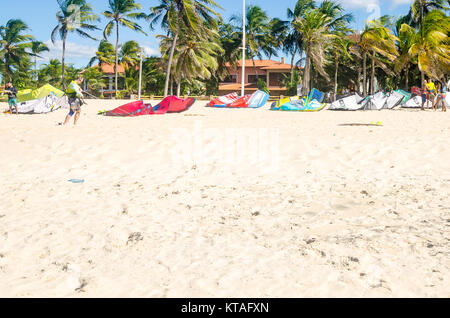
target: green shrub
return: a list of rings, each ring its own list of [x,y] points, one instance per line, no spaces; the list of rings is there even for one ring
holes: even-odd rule
[[[270,92],[267,87],[267,83],[261,78],[258,78],[257,82],[257,86],[259,90],[263,91],[270,95]]]

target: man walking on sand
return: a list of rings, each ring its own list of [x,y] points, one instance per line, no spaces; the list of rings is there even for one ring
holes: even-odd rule
[[[70,121],[71,117],[75,114],[74,121],[75,126],[81,114],[81,107],[84,103],[83,92],[80,86],[83,82],[83,78],[79,77],[79,78],[71,82],[66,92],[66,94],[68,97],[70,108],[69,114],[66,117],[64,124],[65,125]]]
[[[421,93],[421,97],[422,101],[421,110],[424,110],[424,106],[428,99],[428,91],[427,82],[424,78],[422,85]]]
[[[8,96],[8,103],[11,115],[13,113],[12,108],[13,106],[15,109],[16,114],[18,114],[17,103],[17,88],[13,86],[14,85],[10,82],[8,82],[5,91]]]

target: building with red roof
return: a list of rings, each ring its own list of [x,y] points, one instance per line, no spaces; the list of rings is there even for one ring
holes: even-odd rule
[[[99,65],[101,68],[100,70],[103,74],[103,78],[105,78],[108,84],[107,88],[103,90],[103,94],[105,95],[114,94],[115,92],[115,65],[113,64],[101,63],[91,67],[90,69],[95,68],[99,69]],[[118,71],[118,77],[119,75],[118,81],[119,91],[123,86],[123,79],[120,78],[124,76],[125,76],[125,70],[124,66],[119,64],[117,69]],[[79,73],[82,74],[88,70],[88,69],[84,70]]]
[[[275,95],[281,95],[286,94],[287,89],[282,83],[284,76],[290,76],[291,68],[291,64],[286,64],[283,57],[280,62],[272,60],[245,60],[245,93],[248,94],[255,92],[257,89],[257,78],[263,79],[267,84],[269,91]],[[233,66],[227,62],[226,66],[229,74],[219,85],[219,95],[224,95],[241,90],[242,72],[242,61],[238,61],[237,65]]]

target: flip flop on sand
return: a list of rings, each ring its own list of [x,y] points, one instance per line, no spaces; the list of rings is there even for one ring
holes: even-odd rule
[[[383,126],[383,123],[381,122],[377,122],[375,123],[373,122],[369,124],[363,123],[353,123],[343,124],[339,124],[339,126]]]
[[[84,179],[72,179],[68,180],[69,182],[74,183],[84,183]]]

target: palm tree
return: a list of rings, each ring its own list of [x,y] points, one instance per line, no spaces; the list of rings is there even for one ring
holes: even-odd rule
[[[109,19],[109,21],[104,30],[104,39],[111,35],[114,27],[116,27],[115,61],[115,89],[116,95],[118,90],[118,74],[119,54],[118,50],[119,46],[119,26],[121,25],[126,27],[130,29],[141,33],[146,34],[143,30],[140,25],[133,21],[134,20],[144,19],[147,17],[144,13],[137,11],[142,9],[142,6],[133,0],[109,0],[108,4],[109,10],[103,12],[104,16]]]
[[[173,75],[176,75],[177,87],[177,95],[180,96],[181,81],[183,79],[191,83],[195,80],[206,80],[210,79],[218,68],[218,56],[223,54],[224,52],[220,45],[219,34],[211,30],[209,38],[198,37],[189,35],[183,32],[179,38],[177,48],[174,54],[173,61],[174,62]],[[161,41],[161,48],[166,59],[172,45],[173,38],[165,36],[157,36],[162,39]]]
[[[334,86],[334,99],[336,100],[338,84],[339,59],[342,58],[348,59],[352,59],[349,52],[351,44],[352,44],[350,40],[347,36],[346,32],[335,32],[336,36],[333,40],[333,46],[335,63]]]
[[[379,55],[387,59],[392,62],[397,58],[398,54],[395,43],[398,39],[390,30],[388,26],[390,23],[390,17],[384,16],[377,20],[367,22],[364,30],[361,36],[361,40],[358,44],[362,52],[363,58],[363,95],[367,96],[367,55],[371,55],[372,62],[371,85],[371,93],[374,94],[375,65],[379,66],[387,73],[392,75],[394,74],[391,69],[387,67],[385,61],[377,56]]]
[[[303,17],[300,17],[292,23],[297,31],[303,35],[303,40],[306,57],[303,81],[303,88],[304,92],[309,92],[310,88],[310,76],[312,64],[314,64],[314,68],[327,80],[330,80],[329,76],[325,70],[326,59],[325,54],[327,47],[331,40],[336,36],[331,33],[330,24],[333,20],[331,17],[325,14],[318,9],[311,9],[306,11]]]
[[[87,89],[96,94],[98,94],[102,97],[103,93],[103,89],[107,86],[106,85],[101,68],[95,67],[91,67],[86,69],[85,69],[83,73],[83,77],[85,81]]]
[[[120,62],[125,68],[129,68],[132,66],[136,66],[139,62],[142,50],[142,49],[136,41],[126,41],[121,47],[119,55],[120,61]]]
[[[242,52],[240,49],[242,42],[241,34],[237,32],[233,25],[229,23],[219,23],[219,30],[218,30],[220,45],[224,51],[224,54],[218,56],[218,61],[219,65],[218,70],[218,77],[221,78],[230,75],[227,67],[225,67],[228,62],[232,66],[236,68],[238,60],[242,59]]]
[[[100,65],[104,63],[107,64],[113,64],[114,62],[115,56],[115,52],[114,47],[111,43],[106,40],[101,40],[98,47],[96,54],[96,56],[92,57],[88,64],[88,67],[90,67],[97,61]]]
[[[285,41],[287,36],[288,26],[285,21],[278,18],[274,18],[270,20],[268,27],[269,31],[265,36],[265,41],[263,41],[261,48],[265,55],[267,55],[270,60],[272,56],[278,56],[278,51],[283,48]]]
[[[57,83],[60,80],[62,72],[62,65],[60,61],[56,59],[51,59],[48,64],[43,64],[40,69],[38,73],[38,77],[40,82],[45,82],[49,83],[53,85]]]
[[[29,53],[26,52],[26,49],[31,47],[31,43],[33,39],[32,35],[24,34],[28,29],[28,27],[22,20],[14,19],[8,20],[5,26],[0,26],[0,53],[4,60],[4,76],[5,82],[12,79],[13,70],[11,67],[13,62],[18,67],[19,67],[23,59],[29,58]]]
[[[143,90],[152,92],[156,95],[162,95],[163,93],[165,78],[165,76],[160,58],[154,57],[148,57],[143,60],[142,69],[142,80],[144,84]]]
[[[52,43],[55,43],[58,36],[62,42],[62,86],[65,90],[65,62],[66,42],[69,33],[74,32],[80,36],[94,40],[96,39],[87,33],[89,31],[99,30],[95,25],[91,24],[99,20],[97,15],[93,14],[92,7],[84,0],[57,0],[60,9],[57,14],[58,25],[53,30],[51,36]]]
[[[411,43],[408,53],[412,58],[417,58],[418,67],[421,73],[421,80],[423,84],[425,74],[439,79],[443,75],[448,74],[450,67],[450,48],[448,44],[448,34],[450,31],[450,18],[441,11],[437,10],[433,10],[426,15],[421,24],[417,32],[410,26],[406,24],[402,24],[400,31],[402,33],[412,34]]]
[[[347,35],[353,31],[347,26],[353,19],[352,14],[345,14],[342,5],[338,3],[331,0],[324,0],[318,8],[318,10],[327,16],[331,18],[331,20],[328,24],[329,28],[335,36],[333,39],[332,46],[334,50],[335,71],[334,78],[334,96],[336,99],[337,91],[337,84],[339,64],[339,58],[342,57],[347,59],[351,59],[349,52],[351,42],[347,36]]]
[[[265,11],[261,7],[253,5],[247,6],[246,15],[246,23],[247,55],[251,57],[256,77],[256,81],[258,81],[258,71],[256,67],[255,61],[255,57],[262,59],[263,53],[273,54],[273,51],[268,48],[266,44],[267,42],[271,42],[270,25],[270,19]],[[232,17],[232,21],[241,21],[241,18],[236,16]]]
[[[303,52],[303,45],[302,34],[298,32],[294,26],[294,22],[300,17],[302,17],[307,10],[315,8],[315,4],[314,0],[298,0],[293,10],[289,8],[287,10],[287,16],[289,20],[289,30],[285,40],[285,51],[292,54],[291,63],[291,86],[293,82],[294,72],[293,73],[295,57],[298,51],[300,50],[300,59],[302,58]]]
[[[349,13],[344,13],[344,9],[341,4],[331,0],[324,0],[318,8],[319,11],[331,18],[331,20],[328,24],[329,28],[333,30],[341,30],[347,28],[348,23],[350,23],[353,19],[353,15]]]
[[[160,0],[160,5],[150,8],[151,13],[148,17],[150,21],[150,26],[153,30],[157,23],[165,30],[167,30],[167,35],[172,37],[172,46],[169,53],[166,69],[166,78],[164,90],[164,96],[167,96],[168,92],[171,73],[171,68],[174,54],[180,32],[182,29],[191,34],[198,36],[206,33],[208,28],[213,29],[217,28],[218,23],[221,19],[220,15],[211,8],[222,8],[213,0]]]
[[[31,51],[30,55],[35,58],[34,59],[35,77],[37,78],[37,60],[38,56],[39,58],[42,56],[38,55],[44,52],[48,52],[49,50],[48,46],[42,42],[38,41],[33,41],[31,44]]]
[[[120,63],[125,69],[125,77],[124,81],[125,85],[125,90],[130,94],[134,93],[138,86],[139,69],[135,66],[138,64],[141,57],[142,49],[136,41],[127,41],[121,46],[119,55]]]
[[[124,78],[125,90],[126,92],[131,95],[131,94],[135,93],[138,88],[139,80],[138,81],[139,74],[138,76],[139,72],[140,71],[135,68],[130,67],[125,69],[125,80]]]
[[[412,42],[415,32],[413,28],[406,28],[402,31],[400,27],[408,21],[407,16],[405,16],[398,19],[396,23],[396,34],[399,39],[397,43],[398,47],[399,55],[395,62],[394,68],[396,72],[400,74],[401,70],[405,70],[405,90],[409,91],[409,73],[410,65],[412,58],[409,52],[410,47],[411,49]]]
[[[449,4],[449,1],[441,0],[414,0],[411,6],[410,12],[409,14],[415,27],[418,27],[423,21],[426,15],[433,10],[447,10],[450,8],[445,6],[445,3]]]

